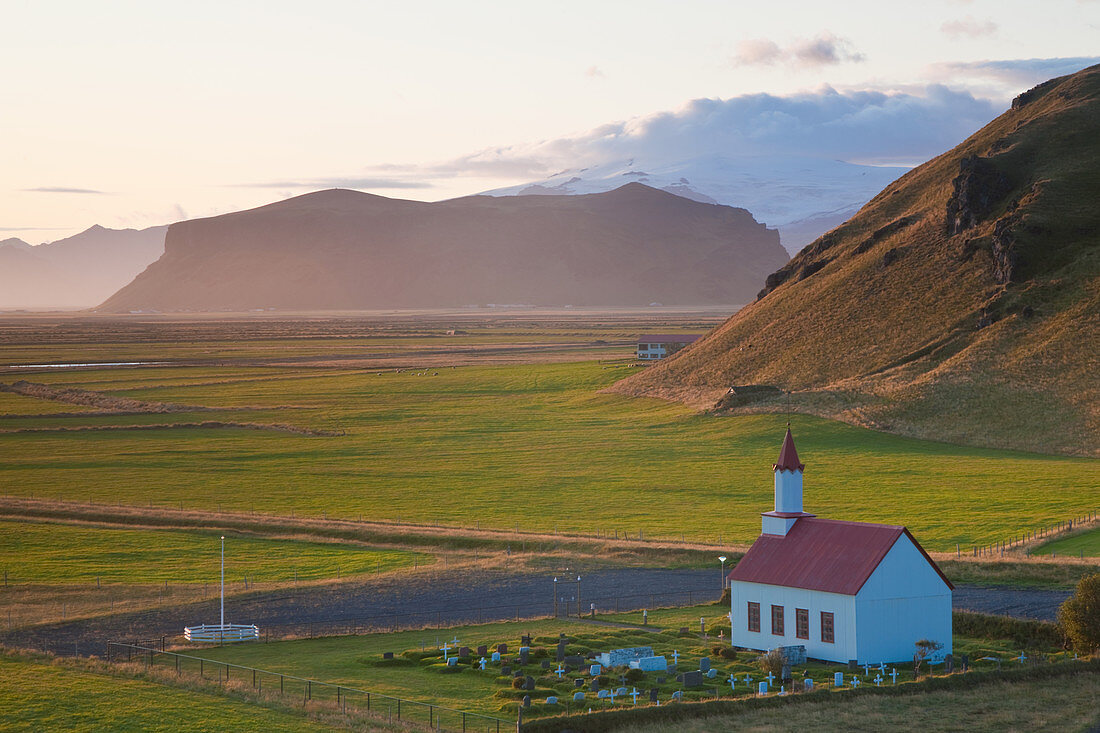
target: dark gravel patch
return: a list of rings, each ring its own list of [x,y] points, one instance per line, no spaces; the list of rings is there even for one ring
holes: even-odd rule
[[[274,636],[295,635],[327,635],[389,629],[486,622],[553,614],[553,583],[550,576],[499,572],[466,572],[415,580],[397,578],[233,596],[226,600],[226,622],[253,623]],[[181,635],[184,626],[218,621],[219,607],[217,598],[187,605],[37,627],[0,635],[0,644],[46,649],[61,654],[103,654],[107,641],[149,641]],[[582,575],[581,610],[588,614],[592,602],[599,612],[695,604],[718,600],[719,576],[714,570],[620,568],[593,571]],[[1058,607],[1072,593],[1058,590],[965,586],[955,588],[954,608],[1047,621],[1053,621]],[[576,613],[575,583],[559,583],[558,594]]]

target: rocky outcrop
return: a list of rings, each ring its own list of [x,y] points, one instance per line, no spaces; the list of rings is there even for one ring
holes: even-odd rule
[[[986,219],[996,206],[1011,191],[1011,182],[989,159],[973,155],[962,158],[959,173],[953,181],[953,193],[946,206],[945,227],[948,235],[955,235],[970,229]]]

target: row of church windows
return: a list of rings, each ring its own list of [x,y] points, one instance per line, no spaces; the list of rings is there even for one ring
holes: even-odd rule
[[[801,639],[809,640],[809,609],[795,608],[795,637]],[[834,613],[822,611],[820,615],[821,642],[834,643]],[[751,632],[761,632],[761,613],[760,604],[756,602],[747,602],[747,629]],[[773,635],[781,636],[785,635],[784,614],[784,606],[772,604],[771,609],[771,631]]]

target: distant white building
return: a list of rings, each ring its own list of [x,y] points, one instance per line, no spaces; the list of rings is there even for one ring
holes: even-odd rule
[[[680,334],[671,335],[667,334],[653,334],[638,336],[636,354],[638,359],[647,360],[657,360],[665,358],[701,338],[701,334],[688,335]]]
[[[917,640],[927,639],[944,644],[936,659],[952,652],[952,585],[905,527],[822,519],[803,511],[802,484],[804,465],[800,463],[789,428],[775,470],[775,509],[762,514],[762,534],[728,576],[731,590],[732,645],[762,651],[781,646],[805,645],[807,657],[831,661],[868,663],[912,661]]]

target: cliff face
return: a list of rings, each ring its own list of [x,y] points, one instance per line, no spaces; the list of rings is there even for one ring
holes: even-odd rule
[[[470,197],[435,203],[406,201],[341,190],[319,192],[243,212],[174,224],[168,232],[165,255],[100,308],[109,311],[148,310],[243,310],[261,307],[294,310],[449,307],[484,303],[554,305],[730,304],[751,301],[759,280],[788,259],[775,232],[756,222],[746,210],[695,202],[635,183],[607,193],[572,197]]]
[[[726,396],[730,386],[771,386],[793,391],[791,407],[897,433],[978,444],[1100,456],[1100,218],[1100,70],[1096,67],[1048,82],[1018,97],[1010,110],[952,150],[915,169],[887,187],[850,220],[810,244],[765,281],[756,301],[681,354],[615,386],[618,391],[684,400],[702,407],[742,411],[782,409],[786,400],[742,389]]]

